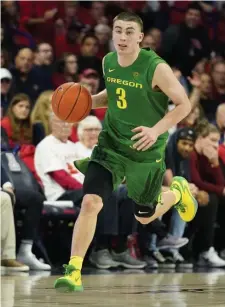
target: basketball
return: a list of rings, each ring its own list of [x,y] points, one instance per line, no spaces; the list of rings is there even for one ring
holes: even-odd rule
[[[69,82],[61,85],[54,91],[52,98],[52,107],[53,111],[58,118],[66,122],[71,123],[79,122],[80,121],[89,115],[92,107],[92,101],[91,96],[89,92],[85,87],[78,83]]]

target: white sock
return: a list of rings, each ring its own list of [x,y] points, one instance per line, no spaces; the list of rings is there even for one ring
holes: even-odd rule
[[[33,241],[31,240],[21,240],[21,244],[20,245],[18,254],[21,254],[19,255],[24,254],[22,255],[32,253],[32,251]]]

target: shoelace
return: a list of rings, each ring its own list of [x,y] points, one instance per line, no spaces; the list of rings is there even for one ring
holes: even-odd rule
[[[186,211],[185,206],[180,202],[178,203],[174,206],[175,208],[183,213],[187,212]]]
[[[182,212],[183,213],[187,212],[186,211],[185,207],[181,202],[180,200],[174,207],[178,210]],[[172,187],[178,190],[178,192],[179,190],[180,192],[179,187],[175,182],[174,184],[173,182]]]
[[[67,264],[63,265],[63,268],[66,270],[64,272],[65,276],[72,276],[72,273],[75,271],[79,271],[72,265],[65,265]]]

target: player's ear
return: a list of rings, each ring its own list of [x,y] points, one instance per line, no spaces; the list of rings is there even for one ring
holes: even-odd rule
[[[138,41],[138,45],[139,44],[142,42],[144,35],[143,33],[140,33]]]

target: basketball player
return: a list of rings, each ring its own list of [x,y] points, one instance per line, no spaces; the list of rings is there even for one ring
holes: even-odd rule
[[[168,129],[175,125],[188,115],[191,110],[191,104],[184,90],[168,65],[154,51],[141,49],[139,45],[143,38],[143,24],[139,16],[132,13],[124,12],[115,17],[113,24],[113,39],[116,51],[107,54],[103,60],[103,67],[106,89],[96,95],[92,96],[94,108],[108,107],[103,129],[99,137],[98,145],[94,148],[91,160],[77,161],[76,166],[86,175],[83,187],[84,195],[79,216],[75,225],[72,243],[71,257],[68,265],[65,266],[65,276],[56,280],[54,286],[62,291],[82,291],[81,271],[83,259],[94,236],[98,214],[102,207],[105,200],[110,196],[112,192],[125,178],[129,196],[135,203],[135,217],[141,224],[148,224],[168,211],[171,207],[175,206],[184,221],[190,221],[194,218],[197,208],[197,203],[190,191],[187,181],[181,177],[175,177],[168,192],[161,193],[162,182],[165,170],[164,160]],[[176,107],[167,113],[169,97]]]

